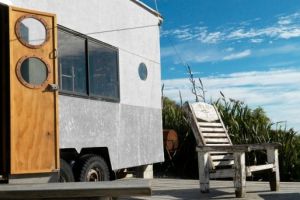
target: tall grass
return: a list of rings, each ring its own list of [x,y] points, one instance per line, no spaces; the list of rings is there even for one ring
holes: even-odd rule
[[[249,108],[249,106],[240,101],[232,99],[228,99],[224,96],[214,103],[218,109],[226,127],[234,144],[246,144],[261,143],[278,142],[283,145],[279,148],[279,159],[281,180],[285,181],[296,180],[300,180],[300,138],[293,129],[287,129],[284,127],[274,127],[274,125],[268,117],[263,109],[259,107],[254,109]],[[195,151],[196,143],[190,127],[182,107],[182,103],[179,104],[163,96],[163,125],[164,129],[174,129],[178,133],[180,145],[177,153],[172,160],[173,170],[173,175],[186,178],[197,178],[197,157]],[[247,164],[263,164],[266,160],[266,154],[263,152],[253,152],[247,155]],[[165,170],[164,173],[168,174],[168,170]],[[261,178],[260,175],[255,178]]]
[[[270,132],[272,124],[270,120],[266,115],[263,109],[259,107],[253,110],[247,105],[240,101],[232,99],[227,100],[224,96],[214,103],[218,109],[220,113],[221,117],[226,125],[231,138],[234,144],[241,144],[262,143],[266,143],[270,142]]]

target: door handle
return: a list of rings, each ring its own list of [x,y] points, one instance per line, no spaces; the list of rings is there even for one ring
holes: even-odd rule
[[[47,90],[53,92],[58,91],[59,90],[59,86],[56,84],[48,84]]]

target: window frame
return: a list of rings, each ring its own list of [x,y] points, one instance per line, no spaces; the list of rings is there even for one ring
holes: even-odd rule
[[[120,75],[119,54],[119,50],[118,48],[103,42],[91,37],[73,30],[68,28],[61,25],[58,25],[58,31],[62,31],[75,37],[78,37],[85,40],[84,44],[85,46],[85,59],[86,81],[86,94],[85,94],[78,92],[59,89],[59,94],[62,95],[76,97],[88,99],[104,101],[111,102],[120,102]],[[92,94],[90,91],[90,71],[89,52],[89,42],[94,42],[92,43],[98,44],[104,47],[112,50],[116,52],[116,63],[117,67],[116,72],[117,82],[116,80],[117,88],[117,96],[115,97],[101,96],[102,95]],[[61,70],[60,66],[58,64],[59,84],[61,86],[62,77]]]

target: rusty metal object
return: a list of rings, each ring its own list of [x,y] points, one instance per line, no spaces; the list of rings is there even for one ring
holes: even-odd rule
[[[177,150],[179,145],[178,136],[176,131],[172,129],[164,129],[163,132],[163,136],[164,146],[168,152],[169,151],[171,153],[176,151]]]

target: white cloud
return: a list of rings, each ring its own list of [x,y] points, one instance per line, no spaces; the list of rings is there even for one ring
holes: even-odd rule
[[[211,33],[205,34],[201,34],[199,38],[197,39],[199,40],[203,43],[211,44],[215,44],[216,43],[221,39],[222,33],[220,32],[213,32]]]
[[[237,50],[231,47],[227,48],[221,49],[216,45],[210,46],[204,45],[200,45],[194,42],[186,42],[175,46],[176,50],[175,51],[174,46],[170,47],[161,47],[161,53],[162,57],[174,57],[175,64],[181,63],[182,61],[196,63],[214,62],[227,61],[236,59],[240,59],[248,57],[258,57],[256,58],[263,57],[272,55],[295,54],[299,54],[300,50],[300,45],[296,43],[294,44],[289,44],[285,45],[260,48],[256,48],[255,51],[249,49]]]
[[[291,24],[291,20],[287,19],[280,19],[278,22],[278,24],[282,25],[286,25]]]
[[[164,36],[172,36],[181,41],[193,40],[197,39],[199,41],[204,44],[213,44],[224,41],[238,41],[244,39],[250,39],[250,42],[255,43],[260,43],[264,39],[272,40],[273,39],[288,39],[296,37],[300,37],[300,12],[297,12],[290,15],[282,16],[278,17],[275,23],[271,24],[271,25],[259,28],[253,28],[254,26],[255,20],[249,20],[241,23],[237,25],[231,25],[231,27],[217,27],[216,30],[222,30],[220,31],[209,31],[207,26],[199,26],[191,27],[190,25],[181,27],[177,29],[163,31],[161,35]]]
[[[193,39],[193,34],[189,31],[192,29],[186,28],[182,29],[177,29],[173,31],[173,34],[177,36],[178,39],[183,40],[188,40]]]
[[[240,52],[231,54],[227,56],[223,57],[223,60],[229,60],[240,59],[248,56],[251,55],[251,50],[247,49],[247,50]]]
[[[196,43],[192,42],[186,42],[175,46],[169,47],[162,47],[161,50],[161,56],[164,57],[173,57],[175,64],[178,64],[182,62],[182,60],[185,62],[205,63],[206,62],[217,62],[221,61],[228,60],[240,59],[251,55],[252,53],[250,49],[243,50],[241,51],[237,51],[233,48],[231,47],[223,49],[219,49],[218,47],[214,45],[212,46],[200,45]]]
[[[258,49],[254,52],[255,56],[261,57],[262,56],[267,56],[280,54],[284,54],[299,53],[300,49],[300,46],[296,44],[289,44],[280,46],[275,47],[267,48]]]
[[[281,25],[286,25],[291,24],[299,20],[300,18],[300,13],[297,12],[290,15],[282,16],[281,15],[278,19],[278,22],[277,23]]]
[[[230,52],[231,52],[235,49],[231,47],[227,48],[226,47],[225,51]]]
[[[263,39],[258,38],[254,38],[250,40],[250,42],[255,43],[259,43],[263,42]]]
[[[300,102],[300,94],[299,90],[300,86],[300,71],[292,68],[285,70],[279,70],[260,72],[255,71],[242,73],[235,73],[228,75],[224,75],[213,77],[205,77],[201,79],[208,93],[207,94],[208,101],[211,98],[215,100],[220,97],[219,91],[221,91],[228,97],[244,101],[252,107],[260,106],[264,108],[270,117],[274,122],[287,120],[289,126],[295,128],[300,132],[300,121],[298,109]],[[193,101],[194,97],[191,92],[191,85],[188,79],[176,79],[172,80],[164,80],[165,89],[164,94],[174,100],[179,101],[178,91],[180,90],[184,101]]]
[[[226,37],[227,39],[231,40],[235,40],[247,38],[251,38],[257,36],[259,36],[260,32],[259,34],[256,30],[252,29],[248,30],[241,29],[237,29],[239,30],[235,30],[229,33]]]
[[[300,37],[300,27],[296,27],[290,30],[282,30],[282,31],[279,35],[280,38],[287,39],[296,37]]]

